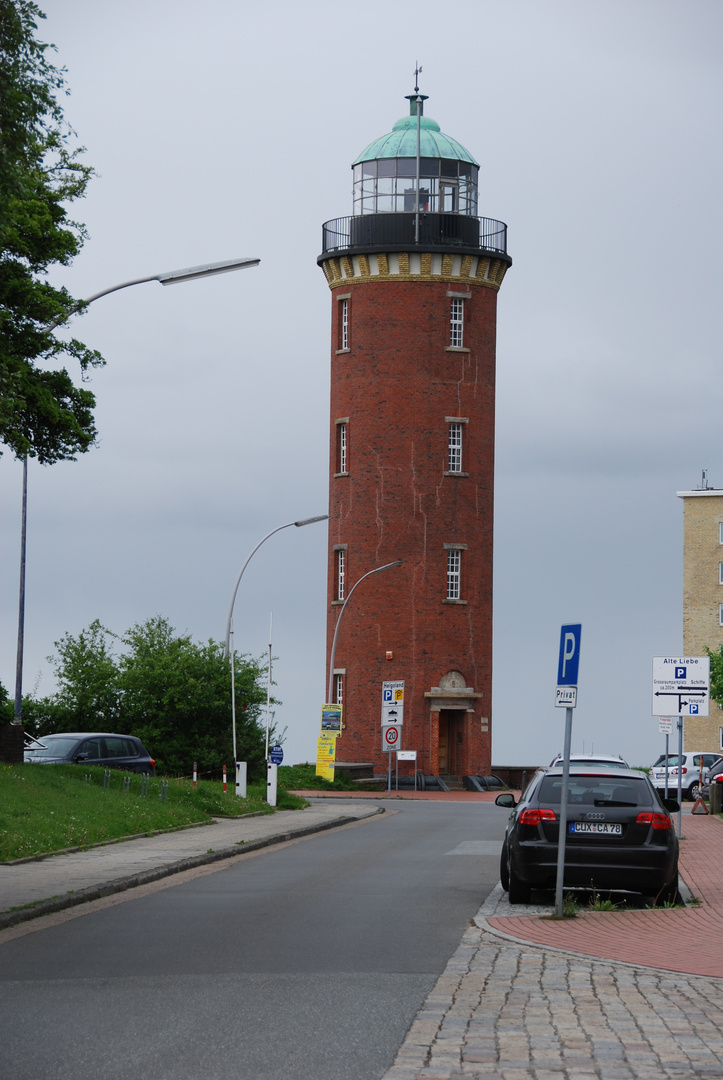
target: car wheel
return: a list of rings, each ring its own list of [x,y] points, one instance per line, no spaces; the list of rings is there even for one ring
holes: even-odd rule
[[[503,845],[500,860],[500,880],[502,887],[505,892],[509,892],[509,874],[508,859],[507,844],[505,840]]]
[[[509,867],[509,902],[512,904],[529,904],[531,897],[531,887],[518,878],[512,866]]]
[[[701,793],[701,787],[698,781],[696,781],[688,788],[688,798],[693,801],[699,797]]]

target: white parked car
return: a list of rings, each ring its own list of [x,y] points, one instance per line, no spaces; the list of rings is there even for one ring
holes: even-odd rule
[[[617,755],[594,754],[570,754],[570,761],[571,765],[580,766],[587,766],[605,768],[630,768],[628,764],[621,756]],[[564,757],[563,754],[557,754],[550,764],[550,767],[562,766]]]
[[[677,754],[669,754],[667,767],[669,795],[674,798],[678,786],[679,772],[681,777],[682,794],[684,798],[695,799],[702,793],[702,787],[708,783],[710,767],[719,759],[720,754],[707,752],[685,752],[680,760]],[[665,792],[666,766],[665,755],[661,755],[650,769],[650,780],[659,792]]]

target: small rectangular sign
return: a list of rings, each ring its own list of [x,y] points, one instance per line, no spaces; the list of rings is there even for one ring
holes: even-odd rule
[[[690,656],[676,657],[653,657],[653,684],[652,711],[653,715],[659,715],[662,710],[675,716],[708,716],[710,696],[710,662],[708,657]]]
[[[558,667],[557,686],[578,686],[578,672],[580,653],[581,624],[568,624],[561,627],[559,656]]]
[[[382,681],[382,694],[381,723],[382,727],[389,725],[402,725],[404,721],[404,680]]]
[[[341,735],[342,723],[342,705],[334,703],[326,703],[322,705],[321,720],[321,733],[324,735],[330,735],[337,736]]]
[[[397,750],[400,742],[401,729],[396,725],[386,725],[382,727],[382,750],[387,751]]]
[[[416,761],[417,757],[417,750],[401,750],[397,752],[397,759],[400,761]]]
[[[665,718],[659,717],[659,734],[664,735],[671,735],[673,732],[673,719]]]
[[[577,686],[558,686],[556,689],[555,707],[576,708]]]
[[[324,734],[317,739],[317,747],[316,776],[320,776],[331,781],[334,781],[335,765],[336,739],[335,736],[328,734]]]

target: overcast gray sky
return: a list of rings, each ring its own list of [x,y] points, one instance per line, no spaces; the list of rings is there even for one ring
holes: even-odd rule
[[[499,294],[493,764],[545,764],[562,746],[564,711],[553,708],[559,629],[563,622],[583,623],[579,699],[572,747],[620,752],[636,764],[650,764],[663,743],[651,714],[651,658],[682,649],[682,506],[674,492],[698,486],[702,467],[723,488],[721,441],[721,4],[716,0],[535,0],[365,3],[154,0],[39,0],[48,17],[39,35],[56,44],[72,90],[65,111],[98,174],[75,214],[91,232],[81,257],[54,276],[80,298],[128,278],[238,255],[261,257],[259,268],[166,289],[151,283],[101,299],[72,324],[73,333],[105,355],[109,366],[93,375],[100,445],[74,463],[30,468],[25,685],[47,694],[54,686],[46,657],[62,632],[76,633],[96,617],[117,632],[158,613],[198,640],[222,637],[232,585],[247,553],[275,525],[326,512],[330,293],[317,263],[323,221],[351,213],[351,161],[406,112],[417,60],[428,114],[480,160],[480,213],[507,221],[513,265]],[[325,524],[280,532],[255,555],[239,591],[235,624],[238,650],[263,654],[273,610],[279,724],[287,727],[287,761],[313,760],[324,691]],[[21,468],[6,451],[1,460],[0,680],[12,691],[14,682]]]

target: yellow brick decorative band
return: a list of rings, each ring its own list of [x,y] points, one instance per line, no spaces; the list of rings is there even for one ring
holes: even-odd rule
[[[386,281],[432,281],[460,285],[475,285],[499,291],[508,266],[506,260],[488,255],[475,256],[432,252],[393,252],[336,257],[331,256],[321,262],[321,266],[331,289],[350,284]]]

